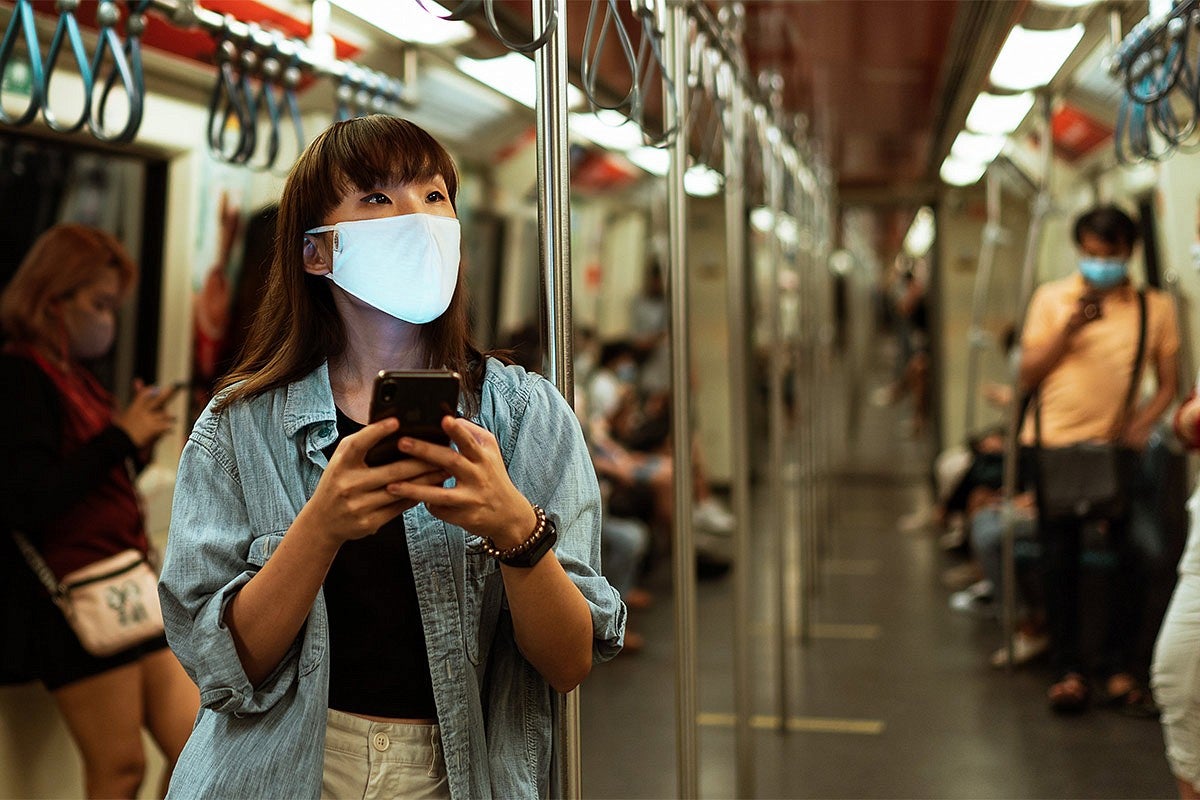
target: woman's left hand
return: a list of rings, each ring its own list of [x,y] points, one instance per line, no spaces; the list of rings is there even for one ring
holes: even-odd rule
[[[404,436],[398,444],[401,450],[423,461],[442,468],[456,479],[453,487],[430,486],[409,482],[391,484],[386,488],[393,495],[424,503],[431,514],[446,522],[460,527],[477,536],[489,538],[501,551],[515,546],[526,540],[537,524],[537,517],[531,504],[512,483],[495,437],[491,432],[465,419],[446,416],[441,426],[459,450]]]

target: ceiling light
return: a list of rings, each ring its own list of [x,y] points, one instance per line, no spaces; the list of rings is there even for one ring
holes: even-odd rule
[[[1035,99],[1032,91],[1015,95],[997,95],[981,92],[971,109],[966,120],[966,127],[974,132],[982,134],[1009,134],[1016,130],[1032,108]]]
[[[1006,140],[1003,135],[989,135],[973,133],[963,130],[956,138],[952,146],[951,151],[955,156],[966,161],[973,161],[986,164],[994,160],[1002,150]]]
[[[766,207],[757,207],[750,212],[750,223],[753,228],[758,231],[764,233],[770,232],[774,223],[774,215],[771,209]]]
[[[658,176],[664,176],[668,173],[671,159],[670,151],[660,148],[644,146],[626,152],[626,157],[635,165],[649,173]]]
[[[1101,0],[1035,0],[1035,4],[1045,6],[1060,8],[1079,8],[1097,4]]]
[[[917,258],[925,256],[930,250],[935,239],[935,219],[933,211],[930,207],[926,206],[918,210],[903,242],[903,249],[910,257]]]
[[[433,13],[450,14],[447,10],[431,0],[424,0],[430,11],[423,10],[414,0],[393,0],[389,3],[376,0],[332,0],[333,4],[377,28],[405,42],[437,46],[456,45],[473,38],[474,28],[468,22],[439,19]]]
[[[570,113],[568,125],[570,131],[576,133],[601,147],[622,152],[628,152],[642,147],[644,143],[641,129],[621,113],[613,110],[603,110],[593,113]]]
[[[1048,85],[1082,39],[1085,28],[1081,22],[1069,28],[1058,30],[1031,30],[1018,25],[1011,30],[989,75],[990,83],[999,88],[1015,91],[1022,91]]]
[[[455,58],[455,64],[462,72],[531,109],[535,107],[537,79],[535,63],[529,58],[514,51],[500,57],[484,60],[480,60],[459,56]],[[573,85],[568,84],[567,89],[568,104],[573,106],[583,103],[583,93]]]
[[[698,164],[688,169],[684,175],[684,187],[687,194],[698,197],[707,197],[715,195],[720,191],[723,181],[723,176],[715,170],[702,164]]]
[[[957,186],[966,186],[976,183],[983,175],[988,165],[963,160],[951,155],[944,160],[940,170],[940,176],[944,182]]]

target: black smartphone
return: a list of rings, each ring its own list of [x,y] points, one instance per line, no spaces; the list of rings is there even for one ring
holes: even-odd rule
[[[451,370],[386,370],[379,373],[374,384],[369,416],[371,423],[393,416],[400,421],[399,431],[387,437],[371,448],[364,461],[371,467],[393,462],[408,456],[397,448],[397,441],[402,435],[447,446],[451,443],[440,425],[445,416],[456,416],[460,390],[460,374]]]

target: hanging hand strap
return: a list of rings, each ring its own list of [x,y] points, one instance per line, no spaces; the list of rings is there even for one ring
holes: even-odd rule
[[[1140,383],[1140,378],[1144,359],[1147,321],[1147,302],[1144,289],[1139,289],[1138,294],[1139,316],[1139,325],[1138,342],[1130,384],[1125,399],[1115,430],[1114,441],[1118,440],[1125,429]]]

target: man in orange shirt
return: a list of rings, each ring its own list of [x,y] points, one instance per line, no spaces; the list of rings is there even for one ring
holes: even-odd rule
[[[1176,357],[1179,346],[1174,305],[1168,296],[1147,289],[1143,372],[1154,371],[1157,389],[1148,400],[1136,393],[1129,409],[1124,406],[1131,382],[1141,378],[1132,374],[1138,345],[1140,302],[1127,273],[1128,260],[1138,239],[1138,227],[1124,212],[1110,205],[1087,211],[1075,223],[1074,238],[1080,254],[1078,272],[1040,286],[1031,301],[1022,337],[1021,386],[1038,393],[1034,408],[1040,406],[1040,446],[1062,447],[1085,442],[1118,442],[1135,450],[1143,450],[1156,423],[1173,401],[1177,383]],[[1046,584],[1046,612],[1053,642],[1052,658],[1058,677],[1047,694],[1052,708],[1061,711],[1082,710],[1088,701],[1089,690],[1079,650],[1079,567],[1083,519],[1045,519],[1040,522]],[[1108,628],[1104,649],[1107,697],[1115,703],[1139,703],[1147,697],[1131,673],[1132,647],[1136,640],[1141,607],[1138,559],[1129,535],[1127,516],[1105,519],[1117,564],[1109,599]],[[1026,446],[1038,443],[1031,411],[1021,437]]]

